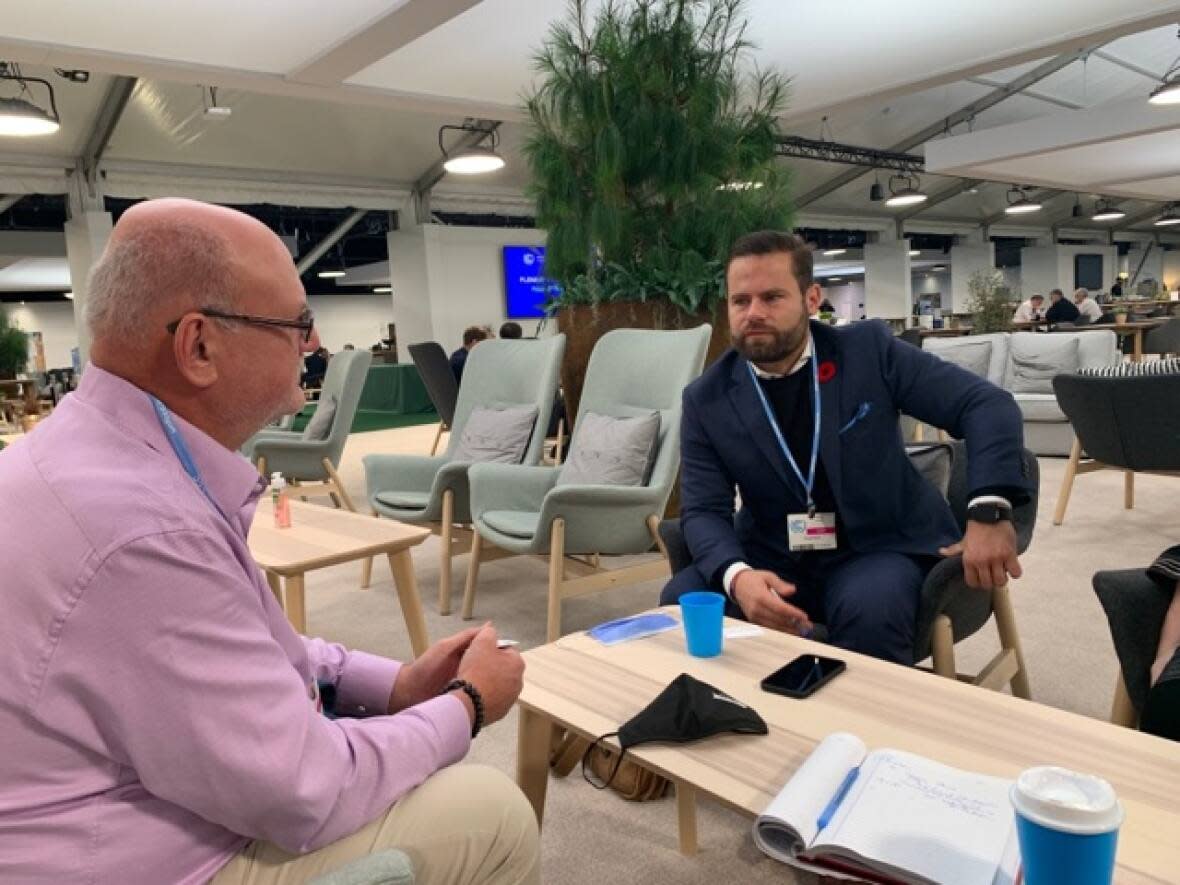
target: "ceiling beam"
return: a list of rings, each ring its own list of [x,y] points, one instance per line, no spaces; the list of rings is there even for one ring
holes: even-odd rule
[[[115,76],[110,82],[100,105],[80,156],[81,167],[91,196],[96,196],[96,180],[98,165],[105,151],[137,83],[137,77]]]
[[[1001,87],[974,101],[937,122],[903,139],[888,149],[892,152],[904,153],[961,124],[1073,63],[1085,57],[1098,47],[1090,46],[1060,54],[1046,61]],[[796,209],[803,208],[866,174],[862,169],[854,168],[845,171],[801,196],[796,201]]]
[[[1162,82],[1163,75],[1158,74],[1115,56],[1103,50],[1094,50],[1093,55],[1103,60],[1156,82]]]
[[[288,80],[322,86],[339,84],[470,9],[483,0],[407,0],[287,75]]]
[[[1052,96],[1045,93],[1030,89],[1026,89],[1021,92],[1023,96],[1068,109],[1074,110],[1083,109],[1083,105],[1070,101]],[[1003,87],[1003,82],[984,77],[968,77],[967,81],[977,85],[993,88]]]
[[[322,240],[297,261],[296,266],[300,276],[314,265],[317,260],[321,257],[339,241],[367,214],[368,210],[358,209],[353,211],[335,228]]]

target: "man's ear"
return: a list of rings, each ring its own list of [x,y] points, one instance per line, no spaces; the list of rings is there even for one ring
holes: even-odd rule
[[[173,353],[179,373],[192,386],[202,389],[212,386],[218,379],[218,372],[213,357],[217,349],[218,342],[212,339],[213,321],[199,313],[191,313],[182,318],[173,337]]]
[[[815,316],[818,311],[820,302],[822,301],[822,290],[818,283],[812,283],[808,288],[804,294],[804,303],[808,316]]]

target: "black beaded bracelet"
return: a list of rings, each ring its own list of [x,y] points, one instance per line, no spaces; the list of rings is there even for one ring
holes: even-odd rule
[[[463,691],[471,700],[474,710],[474,719],[471,734],[472,740],[476,737],[484,725],[485,719],[484,706],[482,697],[474,685],[464,679],[454,679],[444,689],[443,694],[459,689]]]

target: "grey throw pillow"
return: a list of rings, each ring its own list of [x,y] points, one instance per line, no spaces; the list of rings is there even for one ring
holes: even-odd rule
[[[488,462],[518,464],[522,461],[538,414],[537,406],[518,406],[500,407],[476,406],[468,416],[459,443],[452,456],[452,460],[462,462]]]
[[[327,439],[331,431],[338,404],[335,396],[329,395],[326,399],[322,398],[318,403],[315,411],[304,430],[302,436],[303,440],[320,441]]]
[[[937,356],[946,361],[954,364],[978,376],[986,379],[992,352],[992,341],[981,341],[955,345],[931,351]]]
[[[568,457],[558,476],[557,485],[616,485],[639,486],[646,484],[653,464],[660,426],[660,416],[658,412],[636,417],[618,418],[587,412],[578,421]]]
[[[1075,373],[1079,368],[1078,339],[1074,337],[1047,335],[1022,336],[1013,335],[1011,341],[1006,388],[1012,393],[1026,393],[1053,394],[1052,380],[1056,375]]]

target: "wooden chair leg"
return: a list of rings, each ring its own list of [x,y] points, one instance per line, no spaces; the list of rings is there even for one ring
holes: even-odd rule
[[[362,589],[366,589],[370,587],[371,581],[374,557],[370,556],[363,560],[361,584]],[[375,518],[380,518],[378,512],[373,510],[371,515]]]
[[[343,503],[344,507],[351,512],[356,512],[356,508],[351,498],[347,492],[336,470],[329,459],[324,458],[322,462],[330,482],[335,487],[335,493]]]
[[[1081,442],[1075,437],[1069,458],[1067,463],[1061,487],[1053,520],[1053,525],[1062,525],[1074,481],[1076,476],[1081,455]]]
[[[461,616],[465,620],[471,619],[473,614],[481,551],[483,538],[473,525],[471,546]]]
[[[658,527],[660,521],[659,516],[654,514],[649,516],[646,522],[657,548],[666,561],[670,562],[670,555],[659,533]]]
[[[565,418],[559,419],[557,431],[557,440],[555,456],[555,463],[559,465],[563,463],[564,442],[565,432]]]
[[[923,423],[916,420],[912,440],[914,442],[923,442],[925,436]]]
[[[257,468],[260,474],[265,478],[269,479],[269,476],[267,472],[267,464],[265,456],[260,456],[256,463]]]
[[[1125,685],[1125,679],[1121,669],[1117,676],[1110,720],[1113,724],[1130,728],[1137,728],[1138,715],[1131,701]]]
[[[993,590],[993,607],[1002,649],[1013,652],[1017,665],[1017,670],[1012,676],[1010,684],[1013,695],[1025,699],[1031,699],[1031,695],[1027,669],[1016,625],[1014,612],[1011,602],[1009,586],[1006,584]]]
[[[438,607],[440,615],[449,615],[451,610],[452,546],[454,519],[454,491],[449,489],[443,492],[442,505],[442,520],[440,536],[439,587]]]
[[[444,423],[440,421],[436,430],[430,453],[432,457],[436,454],[437,450],[444,428]]]
[[[551,545],[549,569],[549,592],[547,616],[547,642],[554,642],[561,636],[562,585],[564,577],[565,540],[564,535],[564,520],[559,518],[554,520],[551,530]]]
[[[1124,507],[1129,510],[1134,508],[1134,471],[1130,470],[1124,470]]]
[[[957,675],[954,654],[953,631],[949,617],[944,614],[936,617],[932,638],[932,659],[934,672],[941,677],[956,679]]]

